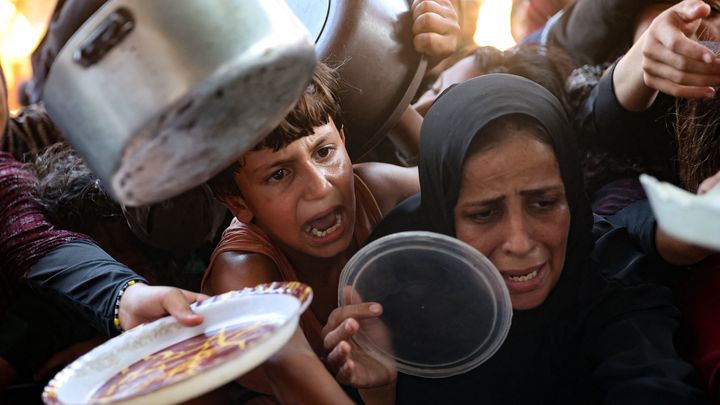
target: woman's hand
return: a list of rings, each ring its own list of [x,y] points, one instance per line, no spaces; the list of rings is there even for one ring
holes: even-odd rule
[[[424,54],[428,57],[428,68],[432,67],[455,52],[458,46],[461,32],[457,14],[450,0],[414,0],[411,7],[413,19],[414,46],[417,51]]]
[[[703,20],[711,16],[711,7],[701,0],[684,0],[661,13],[655,18],[640,38],[618,63],[613,80],[618,100],[622,106],[631,111],[644,111],[653,103],[658,91],[677,97],[698,99],[715,97],[714,86],[720,85],[720,61],[711,50],[696,41],[703,30]]]
[[[203,317],[190,309],[190,304],[208,298],[206,295],[172,287],[156,286],[149,286],[142,283],[136,283],[126,289],[120,301],[119,314],[120,325],[123,329],[127,330],[146,322],[150,322],[171,314],[177,321],[186,326],[196,326],[203,322]]]

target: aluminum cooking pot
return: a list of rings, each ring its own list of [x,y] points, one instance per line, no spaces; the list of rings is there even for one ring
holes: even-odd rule
[[[408,0],[285,0],[309,30],[316,43],[316,49],[319,59],[339,67],[341,80],[340,99],[347,140],[346,145],[352,159],[357,159],[376,146],[396,123],[418,89],[426,68],[425,59],[413,48],[412,15]]]
[[[160,201],[178,194],[207,180],[256,143],[281,121],[309,82],[316,60],[312,41],[307,30],[282,0],[214,0],[192,1],[158,0],[113,0],[101,7],[67,42],[52,65],[44,90],[44,99],[48,113],[73,146],[80,152],[111,194],[124,205],[134,206]]]

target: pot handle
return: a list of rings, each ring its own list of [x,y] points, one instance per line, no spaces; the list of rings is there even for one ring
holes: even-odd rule
[[[73,54],[73,60],[77,63],[86,68],[97,63],[115,46],[121,42],[135,27],[135,20],[130,11],[125,8],[119,8],[112,13],[104,20],[97,27],[80,46]]]

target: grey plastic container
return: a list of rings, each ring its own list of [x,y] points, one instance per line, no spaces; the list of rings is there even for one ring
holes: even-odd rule
[[[366,302],[377,302],[383,305],[383,313],[379,320],[360,321],[361,328],[354,339],[358,345],[381,361],[394,361],[399,372],[420,377],[443,378],[464,373],[480,365],[492,356],[504,342],[511,324],[512,307],[508,290],[499,272],[487,258],[471,246],[457,239],[431,232],[413,231],[390,235],[370,243],[351,258],[342,271],[339,284],[339,304]]]

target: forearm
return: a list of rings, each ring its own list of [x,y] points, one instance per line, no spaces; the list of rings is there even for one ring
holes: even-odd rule
[[[613,83],[615,94],[620,105],[628,111],[639,112],[645,111],[651,107],[658,95],[658,91],[646,85],[644,80],[642,66],[643,61],[642,46],[641,47],[644,36],[619,60],[613,74]]]
[[[278,353],[263,364],[262,368],[277,399],[284,404],[348,404],[352,403],[335,379],[328,371],[324,365],[312,350],[299,329],[289,343]]]
[[[714,252],[704,248],[675,238],[669,235],[658,226],[655,233],[656,245],[657,251],[664,260],[673,265],[678,266],[686,266],[695,264],[706,258]]]
[[[415,164],[419,150],[419,145],[420,129],[423,119],[421,115],[412,107],[408,106],[402,115],[398,123],[388,135],[394,145],[400,154],[406,164],[411,165]]]

